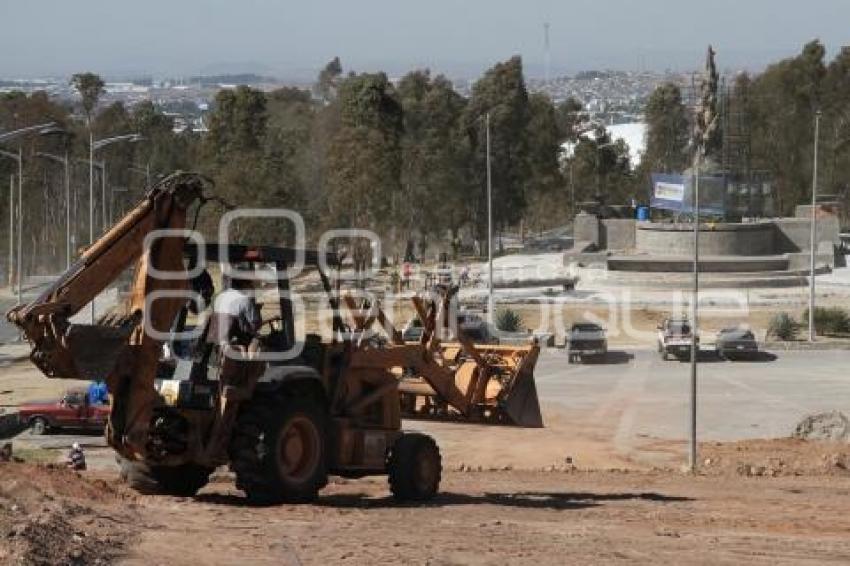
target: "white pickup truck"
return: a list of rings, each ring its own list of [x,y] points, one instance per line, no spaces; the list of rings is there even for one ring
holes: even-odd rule
[[[692,328],[687,318],[668,318],[658,325],[658,333],[657,337],[658,347],[658,352],[663,360],[667,360],[672,356],[677,359],[690,359],[692,344]],[[699,347],[699,336],[696,337],[697,345]]]

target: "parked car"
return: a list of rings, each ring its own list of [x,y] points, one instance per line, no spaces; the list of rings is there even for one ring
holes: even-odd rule
[[[467,311],[462,311],[457,314],[456,325],[468,339],[477,344],[498,344],[498,337],[483,317],[475,312]],[[419,341],[424,330],[424,326],[418,317],[412,317],[402,329],[402,337],[405,342]],[[444,341],[452,341],[457,339],[451,329],[441,331],[440,339]]]
[[[692,341],[692,328],[687,318],[668,318],[658,325],[657,346],[659,354],[663,360],[668,360],[671,355],[677,359],[690,359],[691,355]],[[696,337],[697,347],[699,344],[699,336]]]
[[[85,389],[69,389],[59,400],[43,401],[37,401],[23,404],[18,407],[19,420],[29,426],[33,434],[46,434],[48,431],[63,428],[83,429],[99,431],[105,427],[109,413],[109,404],[91,404]]]
[[[601,358],[607,356],[607,339],[605,331],[600,325],[593,323],[574,323],[571,328],[566,340],[566,345],[568,356],[568,362],[578,361],[583,362],[588,358]]]
[[[732,360],[747,357],[753,357],[757,355],[759,351],[757,340],[753,332],[747,328],[739,327],[723,328],[718,334],[715,343],[716,352],[719,358]]]

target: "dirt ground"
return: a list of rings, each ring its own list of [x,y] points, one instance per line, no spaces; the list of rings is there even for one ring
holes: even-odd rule
[[[399,505],[389,498],[385,479],[333,480],[314,505],[251,507],[235,489],[229,473],[220,470],[196,498],[138,495],[121,485],[114,471],[94,470],[80,474],[42,465],[0,463],[0,562],[27,564],[266,564],[633,564],[834,564],[850,562],[850,519],[845,508],[850,494],[850,445],[785,439],[701,445],[701,471],[696,477],[669,469],[631,470],[586,470],[570,464],[541,470],[462,470],[454,457],[448,457],[440,496],[426,505]]]
[[[45,565],[64,564],[110,564],[138,540],[138,516],[133,501],[135,497],[111,478],[86,477],[61,467],[4,462],[0,464],[0,563],[7,564]]]

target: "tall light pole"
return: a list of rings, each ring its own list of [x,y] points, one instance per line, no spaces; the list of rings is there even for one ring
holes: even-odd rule
[[[14,247],[14,203],[14,197],[15,179],[14,175],[10,175],[9,200],[9,247],[8,270],[8,285],[11,287],[13,283]]]
[[[94,242],[94,155],[95,151],[112,144],[122,142],[128,142],[132,143],[141,141],[145,138],[138,133],[134,133],[111,137],[95,141],[91,127],[89,129],[89,242],[90,247]],[[106,169],[104,163],[102,179],[103,205],[103,210],[104,230],[106,227],[105,183]],[[95,320],[95,299],[91,300],[91,323],[94,324]]]
[[[21,243],[22,237],[22,192],[23,170],[22,148],[19,144],[17,153],[8,152],[0,150],[0,155],[7,157],[16,161],[18,168],[18,203],[17,252],[18,250],[16,279],[18,304],[22,304],[22,288],[21,281],[22,259],[22,247]],[[51,133],[49,129],[56,128],[57,124],[53,122],[31,126],[8,132],[0,133],[0,144],[33,133]],[[12,238],[12,231],[10,231],[10,238]],[[12,196],[11,190],[9,195]],[[11,201],[9,206],[12,207]]]
[[[110,145],[121,142],[136,143],[145,139],[140,133],[133,133],[116,136],[99,140],[95,140],[90,132],[89,157],[89,187],[90,191],[89,198],[90,225],[89,227],[90,245],[94,243],[94,169],[95,165],[94,156],[94,152]],[[106,215],[107,211],[106,202],[106,168],[104,161],[102,181],[102,208],[103,228],[106,229]]]
[[[18,239],[18,246],[20,249],[20,203],[16,204],[14,185],[10,185],[10,229],[9,234],[10,244],[9,285],[17,284],[18,288],[18,294],[19,304],[21,304],[20,275],[19,273],[21,264],[20,250],[18,251],[16,264],[15,259],[15,240]],[[18,202],[20,199],[20,195],[22,191],[22,155],[21,157],[20,147],[17,153],[0,150],[0,156],[9,158],[17,163],[18,190]],[[16,231],[15,224],[16,217],[18,220],[18,226]]]
[[[814,155],[812,187],[810,249],[810,287],[809,308],[808,312],[809,316],[809,341],[813,343],[816,339],[815,316],[815,276],[816,278],[817,222],[816,205],[817,199],[818,167],[819,125],[822,111],[818,110],[815,114],[814,137]]]
[[[18,304],[22,304],[22,279],[21,275],[22,269],[22,190],[23,168],[22,150],[19,145],[17,153],[0,150],[0,156],[4,156],[17,162],[18,174],[18,188],[17,203],[13,217],[17,218],[17,230],[10,226],[10,238],[13,238],[13,231],[17,232],[14,237],[17,239],[17,262],[16,262],[14,279],[17,290],[17,294]],[[10,199],[10,207],[13,207],[13,199]],[[10,190],[10,197],[13,196],[13,190]],[[10,249],[14,247],[14,245],[10,245]],[[10,284],[12,279],[10,276]]]
[[[700,154],[698,149],[696,154],[694,166],[694,226],[693,237],[694,241],[693,270],[692,310],[690,384],[689,421],[689,454],[688,463],[690,472],[695,473],[697,465],[697,361],[699,353],[698,333],[699,327],[698,318],[699,280],[699,234],[700,212],[699,190],[700,166]]]
[[[485,116],[486,132],[486,169],[488,212],[488,253],[489,275],[488,298],[488,314],[491,321],[493,321],[494,311],[494,296],[493,291],[494,287],[493,276],[493,250],[492,209],[492,191],[491,156],[490,125],[490,114],[488,111]]]
[[[71,217],[70,212],[71,208],[70,195],[70,161],[67,149],[63,156],[59,156],[44,152],[38,152],[34,155],[60,163],[64,166],[65,211],[66,237],[66,269],[70,267],[72,254],[71,239]]]

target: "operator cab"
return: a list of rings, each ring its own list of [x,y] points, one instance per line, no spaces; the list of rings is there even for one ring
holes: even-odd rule
[[[243,363],[258,352],[274,353],[264,364],[267,372],[274,366],[309,366],[320,370],[324,357],[320,336],[308,333],[299,343],[296,334],[288,268],[295,263],[299,253],[303,253],[305,266],[317,268],[334,316],[334,332],[341,328],[341,320],[328,279],[321,269],[318,253],[279,247],[206,244],[201,252],[196,245],[186,244],[187,270],[197,271],[199,259],[204,261],[203,269],[192,281],[192,289],[202,297],[199,301],[189,300],[179,312],[170,331],[170,339],[163,343],[163,349],[157,373],[157,389],[164,398],[167,405],[179,405],[186,408],[212,409],[218,391],[220,378],[226,362],[221,350],[226,349],[234,364]],[[241,335],[230,328],[232,320],[225,321],[213,311],[216,299],[221,296],[223,289],[215,289],[212,278],[206,268],[214,264],[221,266],[221,277],[253,282],[250,289],[243,289],[256,309],[257,323],[252,336]],[[336,266],[336,255],[326,254],[324,265]]]

